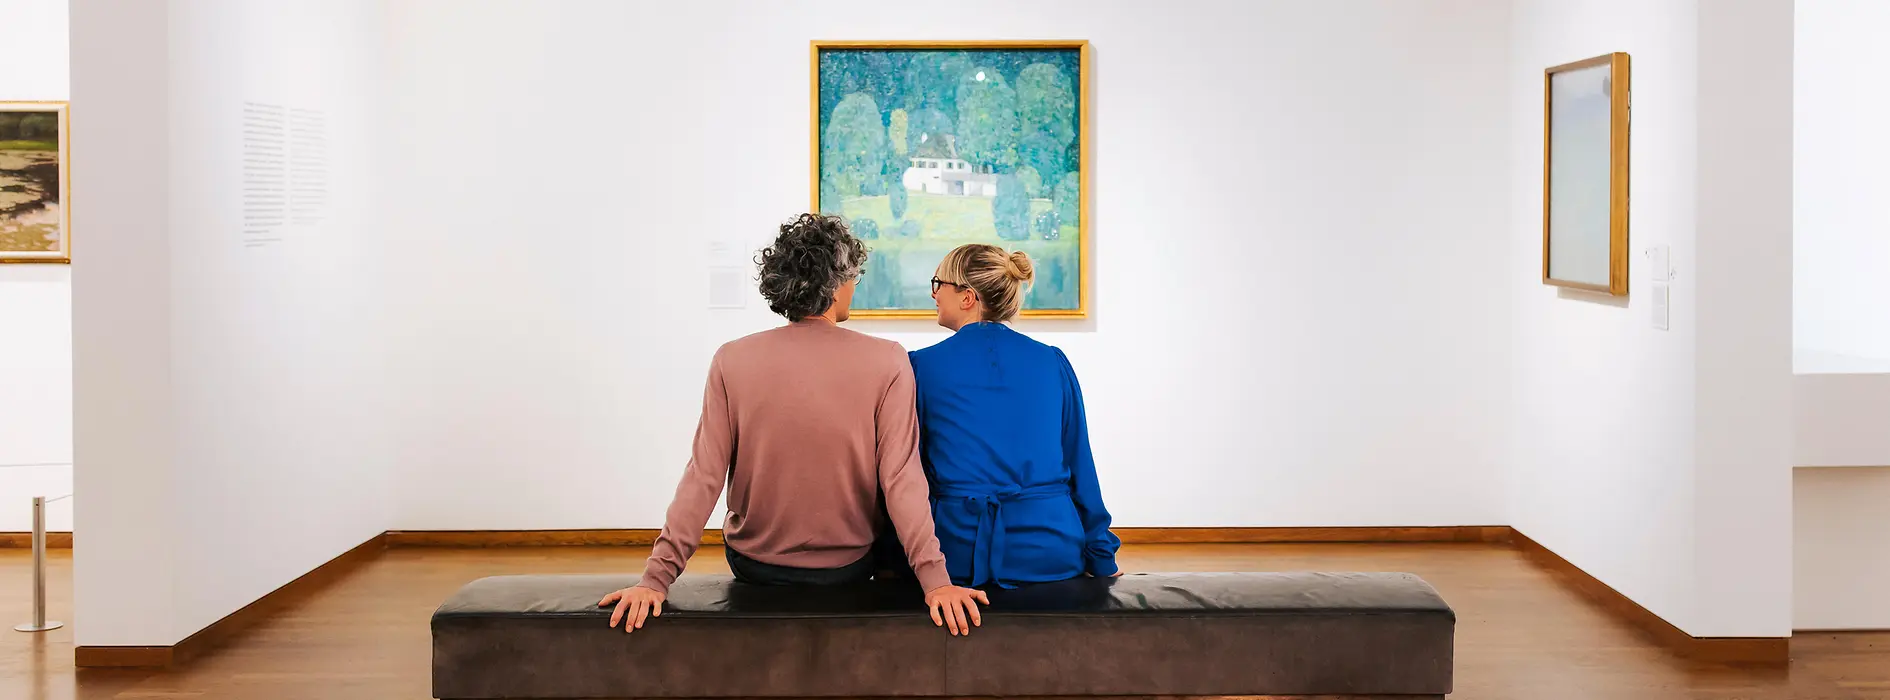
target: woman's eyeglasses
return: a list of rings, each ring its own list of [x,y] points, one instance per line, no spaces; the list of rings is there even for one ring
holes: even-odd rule
[[[935,295],[943,285],[950,285],[962,290],[966,288],[956,283],[950,282],[934,277],[931,280],[931,290]]]

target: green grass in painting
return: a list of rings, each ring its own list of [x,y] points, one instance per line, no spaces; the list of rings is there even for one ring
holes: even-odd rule
[[[892,216],[889,196],[853,198],[845,202],[842,215],[849,221],[872,219],[877,223],[880,239],[909,237],[902,228],[905,222],[918,222],[920,227],[916,237],[921,239],[956,241],[960,243],[987,241],[1007,246],[1018,241],[1000,241],[996,233],[991,199],[982,197],[951,196],[911,193],[903,222]],[[1030,202],[1030,221],[1053,207],[1049,199],[1037,199]]]
[[[988,198],[911,194],[904,221],[892,218],[887,196],[847,199],[843,214],[859,234],[862,221],[871,220],[878,231],[864,241],[871,250],[864,277],[856,294],[855,307],[866,309],[925,310],[934,308],[928,284],[939,261],[952,249],[967,242],[989,241],[1011,250],[1023,250],[1032,257],[1036,268],[1034,284],[1024,300],[1023,308],[1076,308],[1081,249],[1076,226],[1063,226],[1057,239],[999,240],[996,235]],[[1053,206],[1047,199],[1031,201],[1032,218]]]
[[[58,146],[56,142],[25,140],[0,140],[0,151],[58,151]]]

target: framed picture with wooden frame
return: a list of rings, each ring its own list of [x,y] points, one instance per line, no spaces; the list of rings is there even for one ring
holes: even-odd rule
[[[811,206],[817,211],[841,216],[869,249],[869,258],[853,298],[852,316],[872,318],[932,318],[936,313],[929,289],[935,268],[950,250],[966,243],[987,243],[1031,255],[1035,275],[1021,304],[1020,318],[1083,318],[1089,315],[1091,256],[1089,44],[1083,39],[1040,41],[811,41]]]
[[[1543,240],[1542,275],[1544,284],[1623,296],[1628,294],[1630,78],[1630,56],[1616,52],[1549,68],[1545,72]]]
[[[69,187],[69,152],[68,104],[64,102],[0,102],[0,263],[69,263],[71,259],[70,214],[66,198]]]

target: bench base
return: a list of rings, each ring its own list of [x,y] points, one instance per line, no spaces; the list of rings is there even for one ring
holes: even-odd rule
[[[444,700],[658,698],[721,698],[1192,697],[1401,699],[1440,698],[1451,691],[1454,614],[1430,586],[1409,573],[1287,573],[1134,574],[1115,579],[1081,579],[993,592],[981,626],[966,637],[954,637],[932,624],[916,586],[891,584],[816,589],[749,586],[722,576],[685,576],[672,586],[663,614],[632,634],[608,627],[609,610],[596,606],[604,594],[634,582],[633,576],[499,576],[470,583],[433,615],[434,695]]]
[[[1445,700],[1446,696],[1441,694],[1397,695],[1327,695],[1218,695],[1196,696],[1175,695],[1161,696],[1003,696],[1005,700],[1070,700],[1077,698],[1084,700]],[[911,696],[933,700],[992,700],[992,696]],[[772,700],[881,700],[878,698],[840,698],[818,697],[796,698],[773,698]],[[647,698],[585,698],[577,700],[650,700]],[[717,700],[710,698],[678,698],[670,700]],[[437,700],[480,700],[475,698],[441,698]]]

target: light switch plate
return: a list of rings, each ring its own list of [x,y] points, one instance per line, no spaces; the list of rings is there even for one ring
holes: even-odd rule
[[[1657,282],[1651,285],[1651,324],[1656,329],[1665,331],[1669,329],[1670,321],[1670,285],[1664,282]]]

